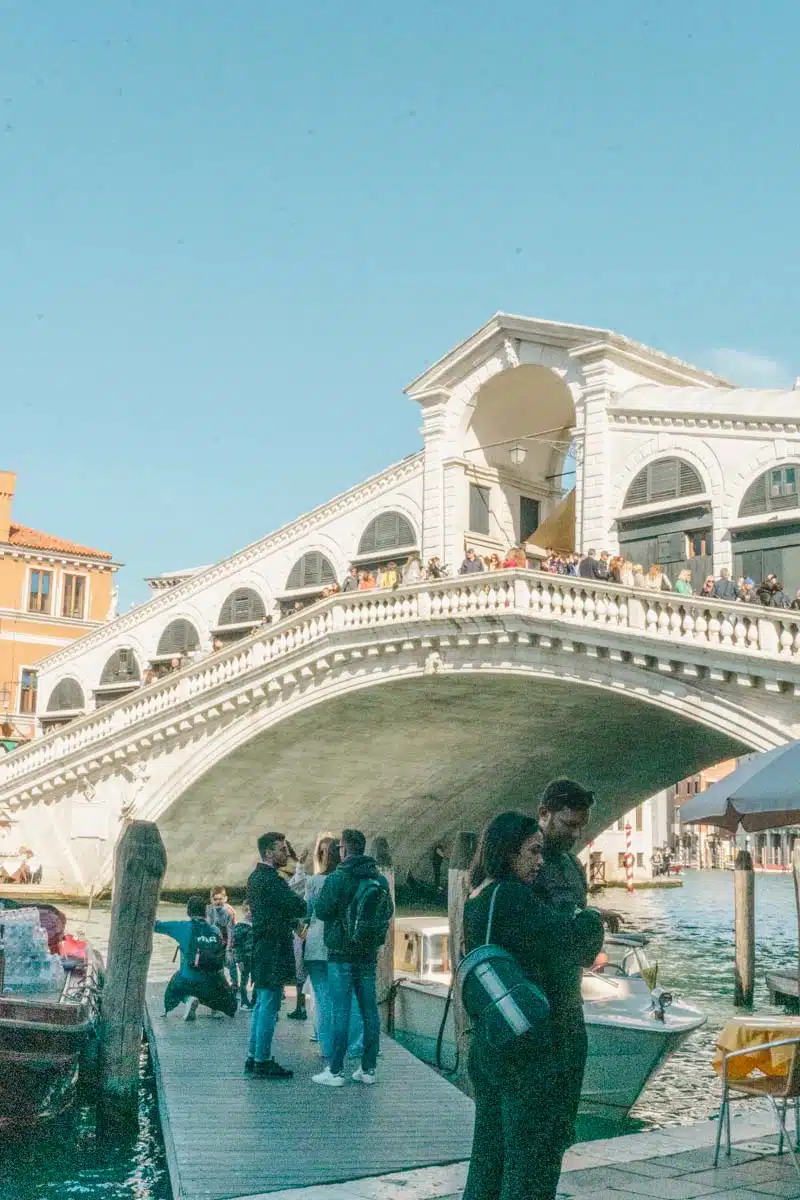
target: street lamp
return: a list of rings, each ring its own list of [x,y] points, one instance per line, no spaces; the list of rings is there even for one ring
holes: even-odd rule
[[[509,451],[509,456],[512,463],[515,467],[519,467],[524,463],[527,456],[527,449],[520,442],[513,445]]]

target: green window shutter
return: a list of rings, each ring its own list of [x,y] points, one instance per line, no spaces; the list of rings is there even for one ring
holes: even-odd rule
[[[52,693],[48,701],[47,708],[48,712],[75,710],[82,710],[85,706],[85,700],[82,688],[76,680],[71,678],[67,678],[60,681]]]
[[[158,644],[157,655],[178,654],[189,653],[198,649],[200,644],[198,632],[191,622],[185,619],[177,619],[168,625],[162,634]]]
[[[645,469],[639,472],[629,487],[623,504],[623,508],[627,508],[645,504],[648,502],[648,471],[646,467]]]
[[[294,566],[289,575],[286,586],[287,591],[316,587],[323,587],[336,581],[335,570],[327,557],[319,552],[313,551],[304,555]]]
[[[259,621],[266,617],[266,610],[263,599],[253,588],[241,588],[228,595],[221,609],[218,620],[218,627],[236,624]]]
[[[107,662],[101,675],[100,682],[101,686],[119,682],[123,683],[136,681],[141,678],[138,662],[132,648],[119,648]]]
[[[488,535],[490,531],[490,488],[481,485],[471,484],[469,496],[469,528],[471,532],[483,535]]]
[[[400,513],[391,511],[379,515],[368,524],[359,542],[358,555],[364,555],[389,551],[401,547],[416,546],[416,535],[410,522]]]
[[[682,497],[700,493],[704,491],[703,483],[696,471],[691,465],[683,460],[677,460],[679,469],[679,477],[678,494]]]

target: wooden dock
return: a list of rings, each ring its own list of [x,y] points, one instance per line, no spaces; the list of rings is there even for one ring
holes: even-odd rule
[[[309,1077],[321,1068],[317,1047],[310,1042],[311,1022],[288,1022],[283,1011],[274,1042],[275,1058],[296,1071],[291,1082],[247,1078],[242,1071],[249,1033],[249,1013],[239,1012],[234,1019],[215,1019],[201,1011],[196,1022],[186,1024],[178,1013],[162,1018],[163,984],[149,984],[146,1025],[158,1092],[158,1101],[174,1200],[238,1200],[287,1189],[316,1186],[457,1162],[470,1156],[474,1106],[465,1095],[389,1038],[382,1039],[378,1084],[371,1088],[352,1083],[338,1090],[314,1085]]]

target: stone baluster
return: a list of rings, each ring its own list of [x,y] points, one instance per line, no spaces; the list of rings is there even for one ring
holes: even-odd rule
[[[575,614],[575,599],[571,586],[566,586],[562,589],[560,589],[562,597],[562,616],[566,619],[573,619]]]
[[[682,615],[680,609],[676,606],[670,607],[669,622],[669,628],[670,636],[677,639],[681,636],[682,624]]]
[[[645,607],[645,631],[649,634],[656,634],[658,625],[658,613],[657,606],[649,599],[644,601]]]
[[[718,614],[711,612],[708,624],[708,641],[712,644],[719,644],[720,640],[720,633],[721,623]]]

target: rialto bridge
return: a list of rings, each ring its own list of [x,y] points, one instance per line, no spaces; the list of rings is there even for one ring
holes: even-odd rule
[[[800,422],[795,391],[739,389],[724,379],[608,331],[499,314],[420,376],[407,390],[422,412],[423,449],[217,564],[153,579],[153,599],[74,642],[41,664],[38,681],[39,737],[0,760],[0,847],[33,846],[48,886],[83,892],[107,880],[119,827],[135,815],[158,820],[169,851],[172,887],[241,882],[251,865],[255,835],[269,827],[285,829],[296,843],[348,822],[389,837],[399,863],[413,868],[456,829],[476,826],[502,805],[530,805],[548,777],[568,772],[595,787],[597,830],[665,785],[724,757],[776,745],[800,733],[800,613],[643,591],[524,569],[464,577],[456,573],[468,545],[484,557],[516,544],[619,551],[646,567],[658,560],[672,579],[685,568],[696,583],[724,567],[756,578],[777,571],[793,594],[800,585]],[[383,591],[321,595],[352,566],[370,570],[416,555],[450,564],[450,578]]]
[[[775,746],[800,733],[800,625],[764,610],[638,591],[523,570],[421,584],[382,595],[349,594],[328,599],[69,724],[9,756],[3,765],[0,801],[28,843],[47,848],[50,879],[81,892],[108,879],[113,838],[123,821],[137,816],[158,821],[167,846],[171,887],[207,886],[210,879],[241,883],[252,865],[254,836],[268,827],[286,828],[298,842],[347,823],[388,835],[399,861],[412,866],[422,851],[465,825],[476,826],[501,805],[531,805],[547,777],[564,772],[590,782],[597,792],[596,829],[668,783],[732,754]]]

